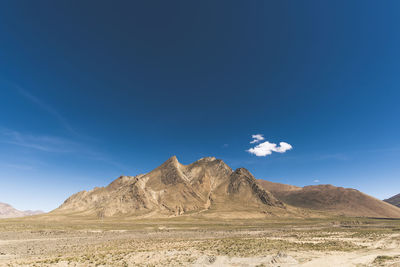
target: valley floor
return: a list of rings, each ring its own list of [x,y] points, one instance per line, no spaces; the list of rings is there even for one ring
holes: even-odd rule
[[[43,218],[31,218],[0,220],[0,266],[175,266],[179,265],[186,266],[400,266],[400,220],[349,218],[340,217],[328,219],[283,219],[208,221],[204,219],[191,219],[183,217],[154,220],[139,220],[119,219],[89,220],[58,218],[56,222]]]

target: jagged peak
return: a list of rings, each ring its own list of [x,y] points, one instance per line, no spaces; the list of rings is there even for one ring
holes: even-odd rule
[[[223,160],[215,158],[216,157],[204,157],[186,166],[190,167],[189,168],[194,166],[203,165],[212,165],[215,167],[221,167],[230,171],[231,173],[232,171],[232,170]]]
[[[234,172],[235,174],[248,176],[253,177],[253,176],[246,168],[240,167],[241,168],[237,168]]]
[[[171,163],[175,165],[180,164],[176,156],[174,155],[168,159],[165,163],[171,164],[169,163]]]
[[[157,168],[156,169],[164,168],[169,167],[174,167],[176,168],[180,166],[181,165],[178,160],[176,156],[175,155],[171,157],[162,164]]]
[[[175,156],[177,155],[174,155],[172,156],[167,160],[175,161],[178,161],[177,157]]]
[[[206,161],[209,162],[214,161],[217,159],[214,157],[204,157],[198,160],[199,161]]]
[[[234,180],[239,179],[245,179],[249,182],[252,183],[256,183],[256,180],[254,176],[245,168],[244,168],[240,167],[242,168],[237,168],[232,174],[232,176]]]
[[[199,163],[222,163],[226,165],[228,165],[220,159],[218,159],[215,157],[203,157],[196,161],[191,164],[189,165],[191,165]]]

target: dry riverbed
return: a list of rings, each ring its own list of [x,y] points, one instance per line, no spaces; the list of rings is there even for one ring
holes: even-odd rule
[[[37,219],[0,220],[0,266],[175,266],[179,265],[186,266],[400,266],[400,220],[346,218],[316,219],[277,219],[244,221],[210,221],[199,219],[194,220],[185,218],[150,220],[76,220],[60,218],[56,221],[51,221],[45,218]]]

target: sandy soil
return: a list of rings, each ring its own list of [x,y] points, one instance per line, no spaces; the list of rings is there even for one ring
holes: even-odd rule
[[[222,221],[218,222],[200,221],[144,221],[96,221],[52,222],[36,220],[0,220],[0,266],[175,266],[179,265],[186,266],[400,266],[400,221],[396,220],[334,218],[329,220],[325,219],[301,220],[297,219],[258,221]]]

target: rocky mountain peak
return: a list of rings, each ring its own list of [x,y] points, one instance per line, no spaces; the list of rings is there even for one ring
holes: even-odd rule
[[[240,168],[233,172],[231,168],[221,160],[214,157],[206,157],[188,165],[181,165],[174,155],[151,172],[138,176],[121,176],[104,188],[79,193],[72,196],[53,212],[68,212],[106,216],[112,216],[128,214],[133,216],[147,213],[180,215],[188,213],[197,213],[211,210],[215,212],[216,210],[233,211],[242,210],[248,212],[249,208],[261,214],[266,214],[262,211],[274,207],[285,208],[273,196],[258,186],[250,172],[244,168]]]

